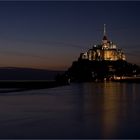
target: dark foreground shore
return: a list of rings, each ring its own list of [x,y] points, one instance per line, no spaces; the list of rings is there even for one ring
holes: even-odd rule
[[[2,81],[4,80],[0,81],[0,88],[19,88],[34,89],[47,88],[51,88],[59,86],[67,85],[69,83],[56,81],[39,80],[6,80]]]

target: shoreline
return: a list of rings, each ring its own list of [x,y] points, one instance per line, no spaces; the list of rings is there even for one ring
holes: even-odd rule
[[[43,80],[0,80],[0,89],[3,88],[16,88],[35,89],[47,88],[51,88],[61,86],[68,85],[68,83],[66,82],[53,81]]]

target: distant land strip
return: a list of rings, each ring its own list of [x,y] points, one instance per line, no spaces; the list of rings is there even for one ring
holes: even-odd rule
[[[16,88],[35,89],[50,88],[56,87],[58,86],[62,86],[68,84],[65,82],[59,82],[51,80],[50,81],[46,80],[0,80],[0,88]]]

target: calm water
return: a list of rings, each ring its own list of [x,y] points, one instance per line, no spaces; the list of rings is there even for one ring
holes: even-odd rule
[[[83,83],[81,84],[72,84],[69,86],[60,87],[49,89],[33,90],[29,91],[13,92],[5,92],[1,90],[0,97],[0,138],[140,138],[140,84],[116,83]]]

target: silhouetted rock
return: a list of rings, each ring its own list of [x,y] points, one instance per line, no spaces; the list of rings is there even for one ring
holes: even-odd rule
[[[68,69],[67,74],[71,79],[73,81],[89,81],[102,80],[106,79],[108,80],[115,75],[118,76],[132,76],[140,74],[140,67],[127,62],[127,61],[120,60],[116,61],[95,61],[83,60],[80,60],[73,62],[72,66]]]

